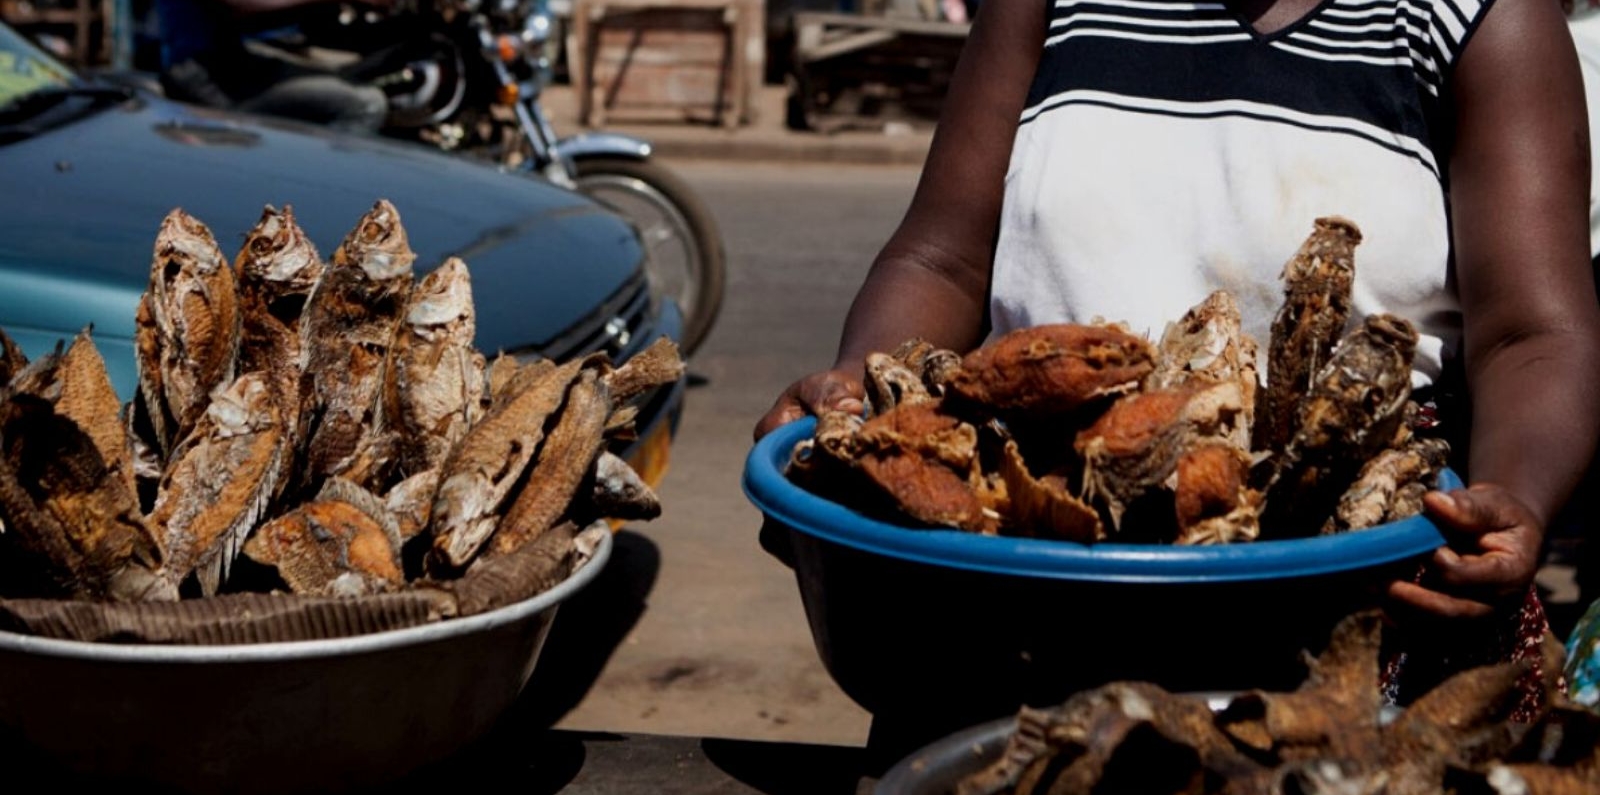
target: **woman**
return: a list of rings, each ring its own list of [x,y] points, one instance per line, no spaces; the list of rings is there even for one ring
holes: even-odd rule
[[[875,262],[849,314],[835,364],[789,387],[755,429],[759,437],[778,425],[827,408],[861,411],[863,357],[917,335],[954,350],[971,350],[993,331],[1101,316],[1155,333],[1212,289],[1227,288],[1239,300],[1248,331],[1263,341],[1281,291],[1277,272],[1320,215],[1341,214],[1360,224],[1354,317],[1387,310],[1411,319],[1421,334],[1414,383],[1424,390],[1459,370],[1470,394],[1468,489],[1428,495],[1427,508],[1452,536],[1421,579],[1391,584],[1392,611],[1452,636],[1487,638],[1516,617],[1537,568],[1546,522],[1565,501],[1592,454],[1600,424],[1600,328],[1588,248],[1589,147],[1582,85],[1562,10],[1554,0],[1233,0],[1219,3],[1155,0],[987,0],[980,8],[911,208]]]

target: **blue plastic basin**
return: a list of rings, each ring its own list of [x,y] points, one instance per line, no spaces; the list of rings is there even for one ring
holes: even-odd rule
[[[1105,543],[1093,545],[1039,539],[990,537],[947,530],[910,529],[879,521],[801,489],[783,476],[793,446],[813,434],[813,419],[781,427],[757,443],[748,456],[743,482],[747,496],[766,516],[762,543],[794,569],[818,653],[841,688],[881,721],[887,717],[927,741],[978,721],[1009,715],[1019,703],[1055,704],[1073,692],[1114,680],[1143,679],[1175,691],[1290,689],[1304,677],[1300,651],[1322,644],[1339,617],[1376,603],[1386,582],[1413,574],[1419,561],[1445,542],[1438,528],[1424,516],[1335,536],[1197,547]],[[1457,488],[1461,481],[1447,469],[1440,486]]]

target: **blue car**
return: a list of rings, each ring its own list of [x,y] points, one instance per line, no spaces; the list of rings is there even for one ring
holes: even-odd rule
[[[86,82],[0,24],[0,252],[0,325],[34,358],[90,323],[119,394],[129,399],[137,388],[132,341],[136,304],[147,283],[155,236],[165,213],[179,206],[207,224],[230,257],[267,204],[288,205],[325,258],[379,197],[397,206],[417,257],[418,275],[457,255],[471,267],[479,349],[563,360],[603,349],[618,362],[663,335],[679,340],[683,323],[675,305],[654,294],[643,269],[644,251],[631,225],[584,197],[541,181],[406,144],[341,134],[292,122],[191,107],[125,89]],[[660,476],[682,401],[682,383],[646,396],[639,418],[639,439],[624,454],[651,483]]]

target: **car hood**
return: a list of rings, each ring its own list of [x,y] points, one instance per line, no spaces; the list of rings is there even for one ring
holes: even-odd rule
[[[478,347],[489,352],[544,344],[594,310],[636,273],[643,257],[636,236],[626,222],[580,196],[532,177],[505,173],[461,157],[447,156],[420,146],[334,133],[306,125],[195,108],[144,97],[0,148],[0,167],[8,187],[0,193],[0,327],[12,333],[30,354],[92,322],[120,392],[128,397],[133,362],[114,360],[129,349],[136,303],[148,279],[153,243],[163,216],[179,206],[209,225],[230,259],[267,204],[289,205],[325,259],[377,198],[395,203],[416,253],[419,275],[454,255],[465,259],[471,271],[478,316]]]

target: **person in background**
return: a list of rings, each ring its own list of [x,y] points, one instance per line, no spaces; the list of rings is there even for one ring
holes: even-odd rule
[[[282,22],[291,11],[331,0],[155,0],[163,47],[162,87],[171,98],[208,106],[293,118],[354,132],[377,132],[387,115],[387,99],[381,88],[355,84],[336,75],[251,50],[245,44],[250,32]]]
[[[1537,699],[1550,634],[1532,585],[1548,525],[1591,461],[1600,429],[1600,325],[1589,242],[1590,142],[1579,66],[1561,9],[1551,0],[1229,0],[1207,3],[1123,2],[1119,0],[983,0],[956,71],[925,167],[906,217],[875,261],[851,309],[833,367],[793,383],[757,425],[756,435],[822,409],[863,411],[863,357],[915,337],[962,352],[995,333],[1053,322],[1089,322],[1095,315],[1156,331],[1217,288],[1236,296],[1248,332],[1264,343],[1281,293],[1279,270],[1319,216],[1343,215],[1360,224],[1353,317],[1387,311],[1410,319],[1421,334],[1413,380],[1421,395],[1435,398],[1464,444],[1456,448],[1469,488],[1426,496],[1427,509],[1449,537],[1421,575],[1389,586],[1389,612],[1413,642],[1386,667],[1386,693],[1399,702],[1426,690],[1449,672],[1495,660],[1526,660],[1533,670],[1523,693]]]

